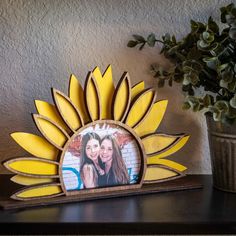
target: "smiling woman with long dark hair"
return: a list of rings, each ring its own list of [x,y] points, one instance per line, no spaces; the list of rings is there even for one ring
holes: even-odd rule
[[[98,134],[94,133],[95,132],[92,132],[85,134],[82,138],[81,163],[80,164],[80,175],[84,185],[84,188],[93,188],[98,187],[99,177],[99,176],[104,174],[104,170],[99,166],[100,144],[101,140]]]
[[[102,139],[101,143],[100,152],[100,159],[102,163],[105,174],[101,176],[101,178],[99,182],[99,186],[107,186],[120,185],[129,184],[129,177],[126,166],[122,157],[121,151],[119,146],[115,138],[111,135],[107,135]]]

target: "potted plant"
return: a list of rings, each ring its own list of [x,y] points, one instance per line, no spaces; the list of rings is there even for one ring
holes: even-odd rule
[[[165,35],[159,40],[152,32],[147,38],[139,35],[133,35],[133,39],[128,42],[128,47],[138,47],[141,51],[146,44],[153,48],[157,43],[162,45],[161,53],[172,62],[172,66],[168,71],[156,65],[151,65],[151,71],[158,82],[158,87],[163,87],[167,82],[170,87],[173,82],[181,83],[183,92],[185,96],[185,100],[183,104],[183,109],[191,109],[195,112],[202,111],[206,114],[212,166],[213,179],[213,183],[216,188],[227,191],[236,192],[236,8],[233,3],[221,8],[221,21],[224,25],[223,29],[220,29],[217,23],[210,16],[207,23],[198,22],[191,20],[191,31],[182,40],[177,41],[175,36]],[[197,95],[200,90],[203,96]]]

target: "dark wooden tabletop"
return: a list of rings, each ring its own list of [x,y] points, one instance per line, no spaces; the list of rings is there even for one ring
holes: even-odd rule
[[[213,188],[212,189],[211,176],[207,175],[192,176],[202,182],[204,188],[200,189],[179,191],[163,193],[107,199],[88,201],[77,203],[70,203],[57,205],[17,210],[0,210],[0,234],[7,234],[96,234],[180,234],[236,234],[236,194],[223,192]]]

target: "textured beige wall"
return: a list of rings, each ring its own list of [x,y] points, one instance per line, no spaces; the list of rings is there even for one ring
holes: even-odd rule
[[[157,62],[165,66],[169,65],[164,58],[158,55],[159,47],[152,50],[148,48],[140,52],[125,46],[133,33],[145,35],[153,32],[160,36],[167,32],[175,34],[180,38],[190,30],[189,22],[191,18],[197,21],[205,21],[208,15],[212,15],[219,22],[219,7],[232,1],[206,0],[123,0],[96,1],[92,0],[57,0],[53,1],[41,0],[0,0],[0,96],[1,106],[0,150],[1,160],[14,156],[19,156],[25,153],[9,138],[9,132],[20,131],[38,133],[29,114],[35,112],[33,99],[40,99],[52,102],[50,87],[54,87],[67,93],[68,79],[71,72],[83,81],[88,71],[98,65],[103,71],[108,64],[112,64],[114,79],[117,82],[124,70],[129,72],[133,84],[145,79],[147,86],[155,85],[155,81],[148,72],[149,63]],[[189,173],[210,173],[209,153],[206,132],[205,120],[201,115],[181,111],[182,96],[179,87],[175,85],[174,89],[166,88],[158,91],[158,99],[169,99],[169,105],[165,119],[161,126],[160,131],[171,133],[185,132],[191,134],[191,139],[184,149],[171,157],[189,167]],[[1,174],[6,172],[0,168]]]

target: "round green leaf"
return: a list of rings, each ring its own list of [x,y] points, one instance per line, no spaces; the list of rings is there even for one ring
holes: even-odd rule
[[[182,106],[183,111],[184,110],[187,110],[191,108],[191,106],[188,102],[184,102]]]
[[[143,36],[139,35],[133,35],[134,39],[139,42],[146,42],[146,41]]]
[[[153,33],[151,34],[147,37],[147,43],[150,47],[154,47],[156,40],[156,38],[154,34]]]
[[[228,112],[229,108],[229,105],[227,101],[221,100],[219,101],[217,101],[214,106],[216,107],[214,108],[217,108],[220,112],[224,112],[224,113]]]
[[[138,43],[137,41],[130,40],[127,45],[127,46],[131,48],[136,46]]]

